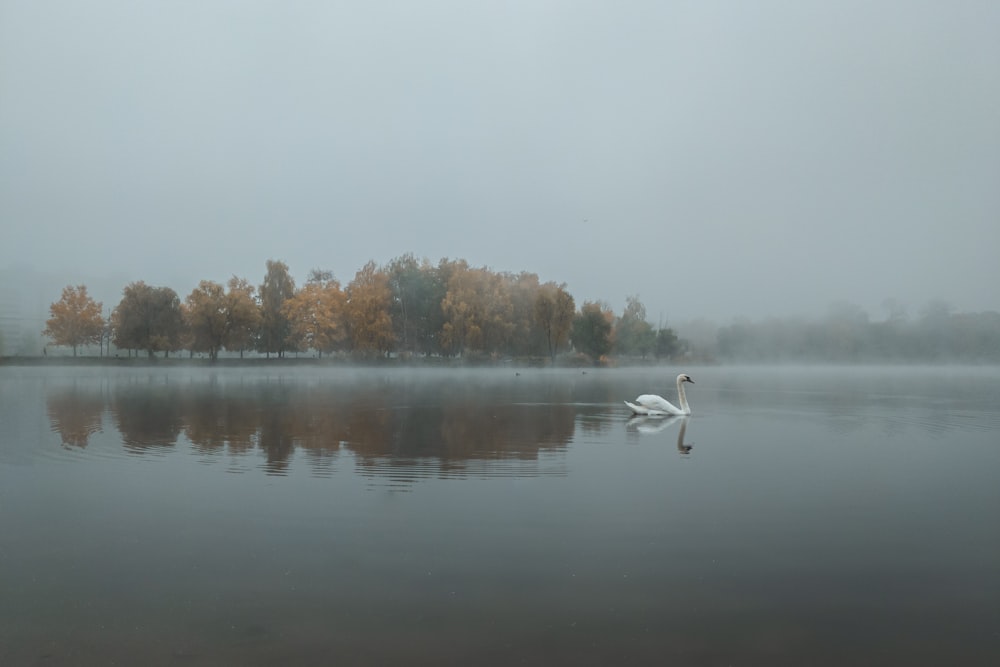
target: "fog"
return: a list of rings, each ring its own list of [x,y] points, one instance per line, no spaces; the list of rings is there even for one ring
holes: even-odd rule
[[[938,298],[963,311],[999,310],[1000,187],[1000,5],[994,2],[560,2],[279,3],[236,0],[229,2],[3,2],[0,9],[0,264],[8,291],[36,288],[31,303],[56,301],[60,285],[84,283],[110,308],[131,279],[172,287],[183,297],[202,279],[224,281],[234,273],[259,284],[267,258],[284,260],[300,282],[312,268],[330,269],[345,283],[370,258],[381,264],[408,251],[431,260],[459,258],[500,271],[529,271],[566,285],[577,301],[603,300],[619,313],[628,295],[639,295],[654,322],[794,315],[822,316],[832,302],[847,301],[877,314],[888,297],[911,309]]]

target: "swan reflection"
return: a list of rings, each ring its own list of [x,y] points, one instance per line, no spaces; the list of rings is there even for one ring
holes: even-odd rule
[[[665,418],[636,415],[627,421],[626,428],[645,436],[662,433],[675,424],[680,424],[676,442],[677,451],[683,454],[688,454],[693,446],[684,442],[689,417],[674,416]]]

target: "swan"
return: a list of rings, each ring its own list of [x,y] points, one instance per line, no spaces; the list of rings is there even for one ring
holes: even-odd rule
[[[637,415],[658,416],[683,416],[690,415],[691,411],[684,390],[683,383],[688,382],[693,384],[695,382],[686,374],[682,373],[677,376],[676,381],[677,391],[680,407],[676,407],[659,395],[646,394],[638,396],[633,403],[625,401],[626,405]]]

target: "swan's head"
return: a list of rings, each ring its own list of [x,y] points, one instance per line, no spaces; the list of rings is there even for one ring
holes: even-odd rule
[[[688,382],[693,384],[694,382],[689,375],[685,374],[681,374],[677,376],[677,381],[680,382]]]

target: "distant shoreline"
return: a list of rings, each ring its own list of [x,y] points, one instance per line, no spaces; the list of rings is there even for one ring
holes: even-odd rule
[[[119,367],[166,366],[189,367],[250,366],[268,365],[305,366],[368,365],[460,366],[472,363],[446,359],[373,359],[363,360],[353,359],[302,357],[242,358],[222,358],[214,360],[204,358],[156,357],[135,356],[131,357],[68,357],[62,356],[50,357],[0,356],[0,366],[98,366]],[[499,361],[488,365],[508,365]],[[515,361],[508,364],[515,365]]]
[[[624,359],[598,365],[582,364],[576,360],[560,359],[553,365],[548,358],[511,358],[499,360],[484,358],[447,358],[439,357],[379,358],[361,359],[338,357],[323,357],[221,358],[214,361],[206,358],[154,357],[58,357],[0,356],[0,367],[51,367],[162,368],[245,368],[264,367],[365,368],[428,368],[451,369],[492,368],[586,370],[605,368],[664,368],[709,366],[754,367],[913,367],[1000,367],[996,362],[976,362],[948,360],[907,361],[895,360],[874,360],[839,362],[819,360],[757,361],[738,360],[722,361],[701,359],[671,360],[659,360]]]
[[[211,368],[226,367],[296,366],[313,367],[335,367],[340,366],[458,368],[478,367],[555,368],[594,368],[590,364],[581,365],[563,360],[553,365],[548,359],[524,358],[496,360],[481,358],[445,358],[441,357],[377,358],[363,359],[336,357],[283,357],[223,358],[212,360],[207,358],[157,357],[150,358],[145,356],[121,357],[61,356],[0,356],[0,366],[61,367],[199,367]],[[646,365],[658,365],[652,361]]]

